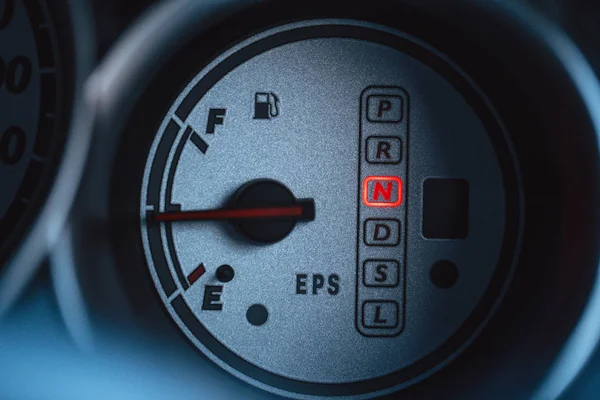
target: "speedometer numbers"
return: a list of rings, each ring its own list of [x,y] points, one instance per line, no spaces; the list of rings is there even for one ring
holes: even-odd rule
[[[507,136],[485,98],[459,69],[438,52],[400,33],[354,21],[313,21],[283,26],[252,37],[222,54],[190,81],[165,116],[148,154],[140,198],[141,233],[147,265],[160,297],[173,320],[194,346],[224,369],[263,389],[294,397],[339,396],[363,398],[395,390],[423,378],[455,357],[473,338],[500,299],[513,266],[520,239],[520,189],[517,169]]]
[[[49,161],[59,112],[59,58],[55,34],[48,7],[45,1],[29,0],[1,0],[0,5],[0,104],[2,108],[0,115],[0,180],[2,187],[0,194],[0,263],[13,245],[28,220],[34,216],[38,199],[41,195],[40,186],[45,168]]]

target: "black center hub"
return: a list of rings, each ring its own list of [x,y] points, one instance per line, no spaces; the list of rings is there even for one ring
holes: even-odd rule
[[[234,195],[230,206],[235,209],[290,207],[296,205],[303,205],[301,216],[283,216],[276,218],[271,217],[240,219],[231,221],[239,233],[254,242],[265,244],[277,243],[287,237],[293,230],[298,220],[314,220],[314,202],[311,207],[306,207],[305,201],[296,199],[292,191],[278,181],[266,179],[250,181],[238,189]]]

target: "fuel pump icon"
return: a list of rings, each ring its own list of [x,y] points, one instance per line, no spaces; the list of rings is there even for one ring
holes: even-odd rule
[[[254,119],[268,120],[277,117],[279,114],[279,104],[280,100],[276,94],[272,92],[269,93],[265,92],[256,92],[255,95],[255,110]]]

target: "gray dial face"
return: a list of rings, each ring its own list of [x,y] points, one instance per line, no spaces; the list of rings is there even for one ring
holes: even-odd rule
[[[228,50],[200,72],[178,96],[157,132],[146,163],[140,202],[141,230],[147,264],[161,299],[176,324],[197,348],[226,370],[264,389],[298,398],[329,395],[363,398],[401,388],[432,373],[455,357],[480,330],[498,302],[507,283],[519,244],[519,189],[517,169],[508,140],[489,105],[465,76],[439,53],[398,32],[361,22],[329,20],[291,24],[264,32]]]
[[[56,38],[46,1],[18,0],[0,0],[0,104],[2,108],[0,115],[0,181],[2,185],[0,192],[0,265],[5,253],[12,250],[20,232],[25,229],[37,206],[37,199],[42,195],[40,184],[50,153],[58,112],[58,60]]]

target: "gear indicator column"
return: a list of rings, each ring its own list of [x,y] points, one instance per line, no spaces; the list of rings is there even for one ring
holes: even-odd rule
[[[403,88],[389,86],[371,86],[363,91],[360,101],[360,132],[358,222],[357,259],[356,327],[361,334],[368,337],[394,337],[400,334],[404,327],[405,276],[407,207],[406,202],[408,168],[409,96]]]

